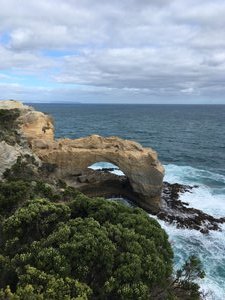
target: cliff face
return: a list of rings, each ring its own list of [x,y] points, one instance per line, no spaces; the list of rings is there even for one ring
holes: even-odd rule
[[[34,139],[41,139],[51,141],[53,141],[54,137],[54,128],[52,120],[49,116],[46,115],[41,112],[33,111],[29,111],[27,112],[21,116],[20,120],[21,124],[21,129],[24,134],[29,141],[33,140]]]
[[[29,146],[30,142],[33,138],[39,138],[45,140],[53,140],[54,136],[53,128],[52,122],[50,117],[40,112],[35,111],[33,108],[22,104],[21,102],[10,100],[6,100],[4,101],[0,101],[0,180],[6,170],[11,168],[17,161],[18,157],[20,157],[25,160],[27,156],[33,157],[40,166],[41,162]]]
[[[150,148],[144,148],[139,144],[132,141],[124,140],[114,137],[105,138],[97,135],[94,135],[84,138],[73,140],[66,139],[54,140],[54,128],[52,120],[50,117],[29,107],[25,106],[18,102],[2,101],[0,104],[0,109],[7,109],[7,105],[11,109],[19,109],[20,113],[18,120],[19,132],[27,141],[32,152],[44,162],[55,166],[54,174],[57,178],[64,179],[69,176],[80,174],[84,171],[91,165],[96,162],[106,161],[117,165],[124,173],[127,177],[135,195],[138,203],[143,208],[156,212],[160,206],[160,200],[164,171],[163,167],[157,158],[157,153]],[[1,164],[4,165],[3,161],[7,160],[5,156],[0,154]],[[11,157],[17,157],[16,147]],[[2,144],[2,149],[7,146]]]
[[[18,133],[25,136],[29,141],[35,139],[54,140],[54,131],[53,120],[48,116],[41,112],[35,111],[32,107],[24,105],[20,102],[12,100],[6,100],[4,101],[0,101],[0,110],[18,111],[19,117],[17,120],[18,129]]]
[[[18,157],[22,154],[21,151],[20,147],[18,145],[12,146],[8,144],[4,141],[0,142],[0,179],[2,178],[3,174],[6,170],[11,168],[16,162]]]

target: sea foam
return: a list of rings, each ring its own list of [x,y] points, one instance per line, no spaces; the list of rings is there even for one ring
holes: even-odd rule
[[[189,256],[193,254],[197,256],[201,259],[206,275],[205,279],[199,282],[202,290],[209,292],[205,299],[212,300],[225,300],[225,225],[222,226],[222,232],[212,231],[209,234],[205,235],[196,230],[178,229],[162,221],[158,220],[163,228],[167,231],[174,251],[175,257],[174,263],[176,268],[179,268]],[[202,170],[188,166],[179,166],[170,164],[165,166],[165,177],[164,179],[170,183],[176,183],[192,185],[197,185],[198,187],[194,188],[191,193],[185,193],[180,196],[180,200],[187,202],[192,207],[197,208],[205,212],[214,216],[221,217],[225,217],[225,176],[208,171]]]

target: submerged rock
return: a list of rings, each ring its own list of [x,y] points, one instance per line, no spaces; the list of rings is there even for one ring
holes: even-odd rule
[[[191,193],[194,188],[198,188],[198,186],[194,186],[182,185],[177,183],[173,184],[167,183],[169,182],[164,182],[163,186],[162,199],[162,206],[160,211],[157,215],[158,218],[163,220],[171,224],[175,224],[177,228],[185,228],[198,230],[203,233],[207,233],[211,230],[221,230],[220,225],[225,222],[225,218],[216,218],[210,215],[205,213],[201,210],[189,207],[188,203],[182,202],[179,198],[181,194],[186,192]]]

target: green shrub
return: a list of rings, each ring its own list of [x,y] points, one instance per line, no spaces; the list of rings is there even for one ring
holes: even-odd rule
[[[0,207],[2,214],[0,221],[0,289],[0,299],[69,299],[144,299],[199,299],[199,287],[194,281],[204,275],[201,270],[199,261],[191,258],[177,274],[176,279],[172,279],[172,268],[173,254],[167,235],[155,219],[150,218],[142,209],[129,207],[115,201],[108,201],[102,198],[91,199],[71,187],[66,187],[64,182],[54,186],[38,181],[18,181],[0,182]]]
[[[4,220],[2,224],[3,243],[1,249],[3,257],[8,257],[11,276],[1,279],[4,284],[1,294],[11,293],[15,296],[21,297],[22,290],[35,299],[85,299],[126,299],[144,299],[150,297],[156,286],[163,288],[170,279],[172,268],[172,251],[166,235],[155,220],[151,219],[141,209],[128,208],[121,204],[107,201],[103,199],[90,199],[78,193],[76,197],[69,205],[61,203],[54,203],[47,200],[37,199],[28,201],[12,215]],[[5,274],[3,269],[3,265],[0,273]],[[78,298],[79,290],[83,291]]]
[[[29,181],[37,179],[39,176],[37,172],[37,162],[36,162],[34,157],[29,155],[25,155],[24,157],[20,156],[18,157],[16,162],[11,168],[6,170],[3,175],[5,176],[3,177],[9,181],[22,180],[24,180]]]
[[[0,208],[1,214],[9,212],[15,208],[20,204],[30,198],[31,194],[30,184],[26,182],[22,181],[18,181],[14,182],[0,182]]]
[[[18,109],[14,109],[8,110],[0,109],[0,141],[4,140],[6,142],[13,145],[20,140],[19,136],[17,132],[18,126],[18,118],[20,115],[20,113]]]

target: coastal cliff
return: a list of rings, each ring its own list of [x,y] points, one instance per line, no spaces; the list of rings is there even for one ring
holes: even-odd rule
[[[200,261],[194,257],[189,258],[179,273],[184,275],[173,278],[172,271],[173,252],[166,233],[155,219],[141,209],[137,205],[165,220],[178,226],[200,230],[204,221],[207,225],[205,232],[219,229],[218,224],[221,220],[216,220],[200,211],[184,208],[183,203],[178,199],[181,192],[190,192],[192,187],[176,185],[162,184],[164,169],[157,158],[157,153],[150,148],[144,148],[135,142],[113,137],[106,138],[96,135],[74,140],[64,139],[55,140],[53,122],[51,117],[15,101],[1,101],[0,107],[0,230],[2,237],[0,244],[0,299],[111,299],[197,299],[200,295],[199,286],[189,279],[188,272],[195,272],[195,278],[201,278],[205,275],[201,270]],[[88,168],[91,164],[103,161],[111,162],[121,169],[125,176],[118,176],[107,170],[93,170]],[[109,201],[104,198],[123,197],[126,205],[120,201]]]
[[[15,179],[42,180],[54,187],[60,182],[76,189],[90,197],[123,198],[132,201],[133,205],[139,206],[152,214],[156,214],[158,218],[173,224],[179,228],[186,228],[198,230],[203,233],[207,233],[212,230],[221,230],[221,224],[225,222],[225,218],[216,218],[200,210],[188,207],[187,203],[180,201],[180,196],[184,193],[191,193],[197,186],[187,186],[176,184],[163,183],[164,169],[157,157],[157,153],[150,148],[144,148],[138,143],[116,137],[103,137],[96,135],[73,140],[67,139],[54,139],[54,130],[53,119],[49,116],[17,101],[0,101],[0,179],[11,178]],[[118,176],[107,170],[93,170],[88,167],[97,162],[111,162],[124,172],[124,176]]]
[[[23,105],[19,102],[15,101],[1,101],[0,106],[1,110],[15,111],[19,113],[18,118],[13,122],[17,124],[16,133],[22,137],[23,145],[16,143],[13,145],[8,145],[4,140],[0,144],[0,159],[1,163],[0,176],[7,169],[13,166],[19,156],[26,154],[34,155],[35,159],[41,164],[43,163],[53,167],[50,176],[53,178],[64,180],[69,184],[71,184],[85,193],[85,186],[90,189],[90,182],[85,180],[89,166],[97,162],[105,161],[117,165],[127,177],[127,185],[129,189],[125,188],[120,190],[121,196],[127,196],[129,190],[132,199],[141,207],[154,213],[159,212],[161,201],[161,195],[164,172],[164,168],[158,160],[156,152],[150,148],[144,148],[139,144],[135,142],[121,139],[117,137],[109,137],[105,138],[97,135],[93,135],[88,137],[73,140],[67,139],[54,140],[54,127],[52,118],[41,112],[36,111],[31,107]],[[103,187],[99,187],[99,176],[96,172],[95,181],[98,186],[101,196]],[[108,190],[108,197],[112,191]],[[6,151],[9,155],[5,155]],[[91,183],[94,184],[94,179]]]

